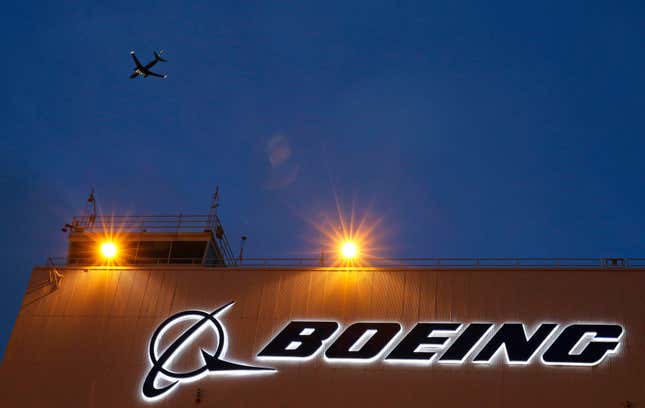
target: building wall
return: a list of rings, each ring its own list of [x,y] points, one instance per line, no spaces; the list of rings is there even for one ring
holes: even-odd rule
[[[446,270],[382,269],[354,271],[309,268],[225,269],[184,266],[167,266],[154,268],[108,269],[62,269],[65,276],[61,289],[54,290],[48,283],[48,269],[35,268],[0,369],[0,406],[95,407],[181,406],[228,407],[354,406],[529,407],[621,407],[629,399],[634,407],[645,406],[645,295],[645,269],[450,269]],[[619,353],[595,367],[548,367],[536,360],[528,366],[508,366],[501,360],[487,367],[468,363],[461,365],[397,366],[377,361],[368,365],[330,364],[320,356],[306,362],[268,362],[256,360],[257,353],[288,321],[299,319],[334,319],[344,326],[356,321],[398,321],[406,332],[418,321],[451,321],[522,322],[531,327],[543,321],[566,323],[581,321],[620,323],[626,330]],[[230,301],[236,302],[220,319],[229,334],[228,358],[254,365],[275,367],[278,372],[254,376],[209,376],[188,384],[180,384],[164,398],[154,402],[143,401],[140,387],[151,366],[147,350],[151,335],[164,319],[175,313],[195,308],[209,312]],[[176,364],[188,366],[200,361],[199,347],[213,347],[214,338],[207,330]],[[198,387],[203,395],[199,404],[194,401]]]

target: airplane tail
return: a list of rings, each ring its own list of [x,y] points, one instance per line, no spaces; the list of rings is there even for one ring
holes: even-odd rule
[[[164,59],[159,55],[161,54],[165,51],[162,50],[158,53],[154,51],[153,52],[156,59],[157,60],[162,62],[166,62],[168,61]]]

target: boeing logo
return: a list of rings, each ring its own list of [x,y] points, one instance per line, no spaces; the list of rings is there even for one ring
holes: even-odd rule
[[[332,364],[340,363],[363,364],[382,361],[388,364],[413,365],[430,367],[436,364],[491,364],[528,365],[538,358],[544,366],[592,366],[600,364],[606,358],[618,352],[625,329],[619,324],[583,322],[564,324],[548,322],[541,323],[530,329],[522,323],[508,322],[497,324],[486,322],[418,322],[405,333],[399,322],[355,322],[343,329],[337,321],[298,320],[288,322],[257,354],[257,360],[269,360],[276,364],[282,361],[304,362],[322,355],[325,362]],[[142,392],[145,399],[159,399],[182,382],[193,381],[209,374],[259,374],[277,372],[274,368],[250,366],[225,359],[228,342],[226,330],[217,318],[232,306],[232,301],[210,313],[197,310],[190,310],[178,313],[162,322],[150,339],[149,356],[152,366],[143,383]],[[210,353],[201,348],[202,366],[189,371],[176,372],[169,368],[174,358],[208,327],[218,340],[216,350]],[[180,322],[188,319],[195,321],[162,352],[158,351],[160,339],[169,328]],[[162,385],[156,385],[159,379],[166,382]]]
[[[181,312],[174,315],[162,322],[152,335],[149,346],[149,358],[152,366],[145,379],[142,388],[142,394],[147,399],[155,399],[161,397],[182,382],[194,381],[204,375],[221,373],[222,374],[230,373],[273,372],[275,369],[251,366],[224,360],[228,344],[227,334],[222,324],[217,320],[217,316],[228,310],[235,302],[230,302],[209,313],[197,310],[190,310]],[[172,371],[167,367],[175,357],[201,333],[205,328],[210,328],[217,338],[217,348],[212,354],[202,349],[203,366],[184,372],[178,372]],[[159,355],[158,348],[160,338],[173,326],[185,320],[192,320],[196,322],[186,330]],[[158,387],[154,384],[160,376],[170,383]]]

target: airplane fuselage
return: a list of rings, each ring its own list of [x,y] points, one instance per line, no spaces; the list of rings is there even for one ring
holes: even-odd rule
[[[130,53],[136,65],[130,77],[132,79],[142,75],[145,79],[149,76],[153,76],[162,78],[166,78],[166,75],[159,74],[151,71],[149,69],[159,62],[167,62],[159,55],[164,51],[160,51],[158,55],[155,51],[154,53],[155,59],[145,65],[142,64],[135,55],[134,51],[131,51]]]

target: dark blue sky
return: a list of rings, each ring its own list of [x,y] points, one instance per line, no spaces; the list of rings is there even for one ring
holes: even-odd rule
[[[3,6],[0,44],[4,56],[0,124],[3,228],[0,237],[3,270],[0,291],[0,351],[4,350],[32,266],[65,251],[66,243],[59,226],[81,211],[91,186],[95,186],[103,213],[149,213],[206,212],[215,183],[221,185],[221,216],[234,245],[241,233],[249,234],[248,256],[294,256],[316,251],[317,233],[308,222],[335,215],[335,196],[342,200],[344,210],[383,218],[378,231],[385,256],[643,256],[644,200],[645,5],[641,2],[554,1],[550,2],[323,2],[137,2],[75,2],[13,2]],[[144,60],[163,47],[169,62],[157,67],[170,78],[129,80],[131,48]]]

